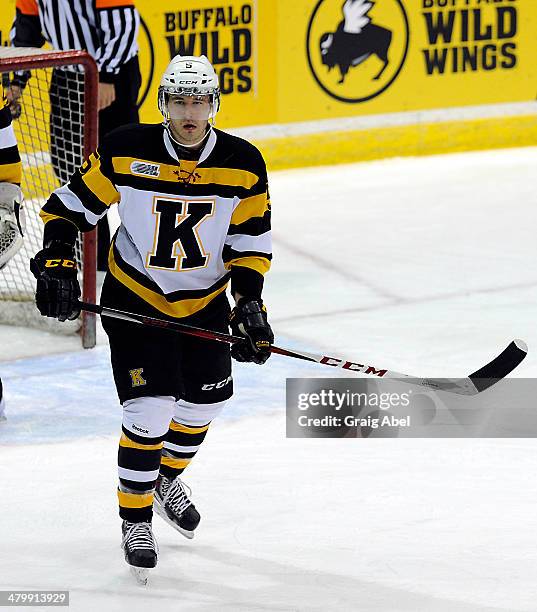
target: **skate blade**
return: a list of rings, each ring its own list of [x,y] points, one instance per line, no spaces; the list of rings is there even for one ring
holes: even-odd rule
[[[147,586],[148,582],[149,574],[149,569],[140,567],[130,566],[130,571],[133,576],[138,584],[142,586]]]
[[[166,522],[185,537],[188,539],[194,539],[194,532],[185,530],[179,527],[175,522],[170,519],[165,510],[160,504],[155,501],[153,508],[157,515],[159,516]]]

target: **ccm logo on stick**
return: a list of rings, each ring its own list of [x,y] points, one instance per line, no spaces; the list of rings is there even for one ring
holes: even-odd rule
[[[341,367],[348,370],[363,372],[367,374],[377,375],[377,376],[381,377],[386,374],[387,370],[378,370],[372,366],[367,366],[360,364],[348,361],[344,362],[340,359],[324,356],[320,361],[320,363],[336,367]],[[344,364],[341,366],[342,362]]]

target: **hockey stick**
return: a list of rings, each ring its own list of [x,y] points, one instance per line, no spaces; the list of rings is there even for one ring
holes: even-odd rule
[[[341,358],[281,348],[276,346],[271,346],[271,352],[285,356],[379,377],[407,379],[409,383],[431,389],[444,391],[464,395],[474,395],[485,390],[506,376],[516,368],[526,356],[528,350],[524,340],[514,340],[495,358],[480,369],[466,377],[457,379],[431,379],[415,377],[390,370],[376,367]],[[167,329],[180,333],[197,337],[232,344],[243,341],[244,338],[187,325],[182,323],[142,315],[84,302],[80,302],[80,309],[104,316],[120,319],[143,325]]]

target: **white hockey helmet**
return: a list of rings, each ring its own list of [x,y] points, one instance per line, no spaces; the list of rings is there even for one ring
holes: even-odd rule
[[[164,117],[165,121],[169,121],[168,100],[170,95],[197,96],[210,96],[210,103],[209,120],[214,119],[220,107],[220,91],[218,77],[213,67],[206,56],[182,56],[178,55],[173,58],[163,74],[158,91],[158,107]]]

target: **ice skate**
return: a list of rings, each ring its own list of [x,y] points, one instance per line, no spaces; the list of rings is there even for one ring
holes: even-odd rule
[[[150,522],[142,522],[134,523],[124,520],[122,526],[123,537],[121,546],[124,552],[126,562],[130,565],[131,572],[139,584],[146,585],[148,580],[149,569],[153,568],[157,565],[158,551],[158,547],[152,531],[152,526]]]
[[[183,535],[189,539],[194,538],[194,532],[200,521],[201,517],[189,497],[191,493],[190,489],[184,484],[178,476],[173,480],[160,475],[158,479],[154,496],[154,509],[157,514]]]

